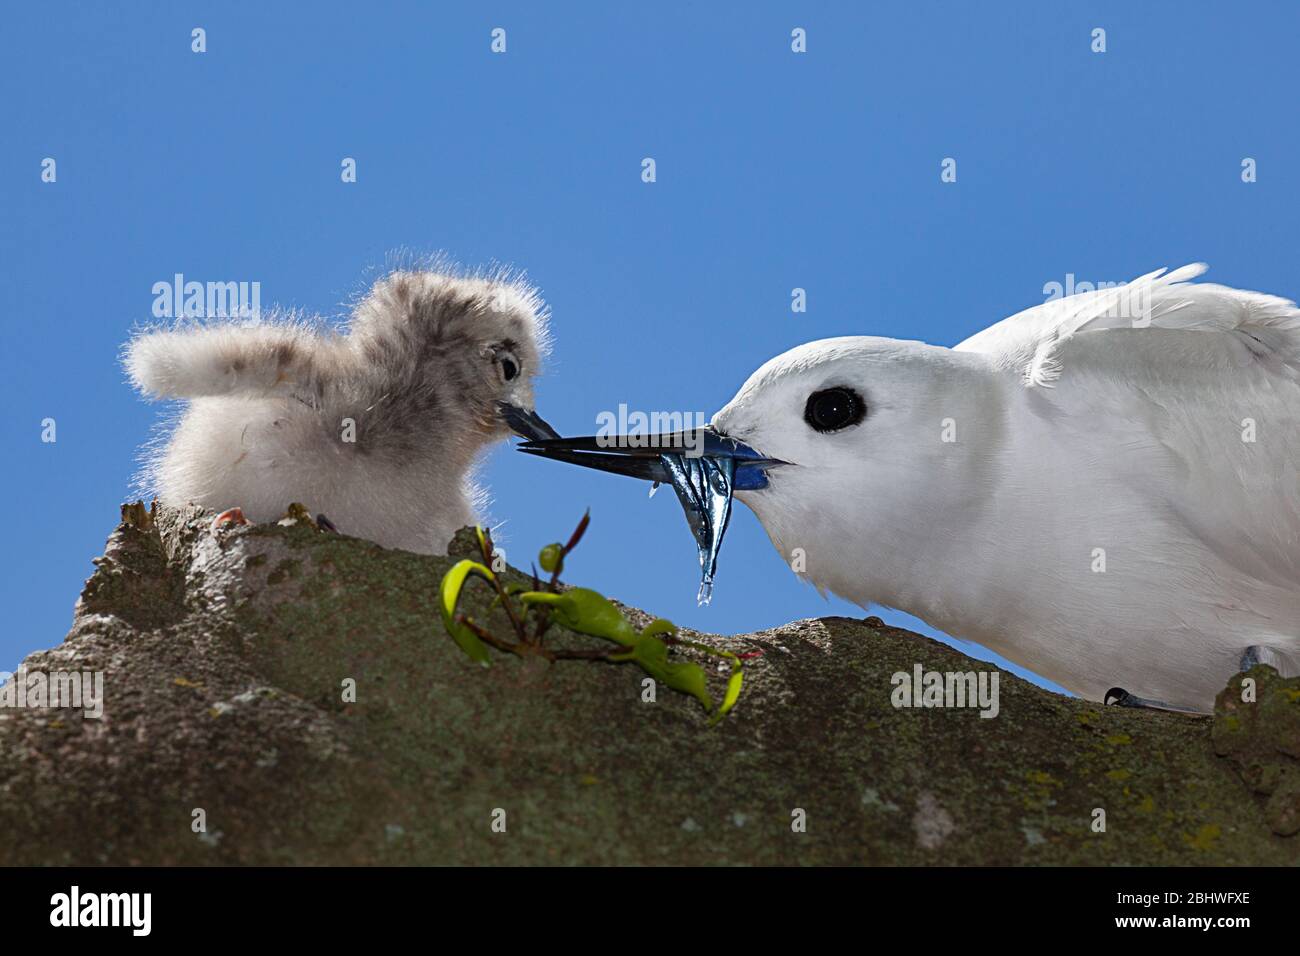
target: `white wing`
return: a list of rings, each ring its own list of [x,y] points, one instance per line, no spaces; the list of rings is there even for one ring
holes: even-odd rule
[[[1098,514],[1120,498],[1142,500],[1145,514],[1163,514],[1239,575],[1230,579],[1216,571],[1230,600],[1250,607],[1295,642],[1300,623],[1300,310],[1290,301],[1264,294],[1184,281],[1202,273],[1204,265],[1148,274],[1123,287],[1059,299],[1011,316],[956,346],[958,350],[983,354],[1009,376],[1020,406],[1042,424],[1044,441],[1069,449],[1080,475],[1073,492]],[[1192,551],[1172,547],[1158,558],[1189,570],[1197,559]]]
[[[1056,299],[1012,315],[956,345],[955,350],[987,354],[999,367],[1020,376],[1027,387],[1051,387],[1060,377],[1070,351],[1068,343],[1081,334],[1119,330],[1144,333],[1143,346],[1163,341],[1158,337],[1168,331],[1196,331],[1206,337],[1189,340],[1192,351],[1203,345],[1205,359],[1215,363],[1234,356],[1242,367],[1259,366],[1293,380],[1300,380],[1300,312],[1293,302],[1278,297],[1206,283],[1198,284],[1185,282],[1205,272],[1206,266],[1198,262],[1168,273],[1162,269],[1137,278],[1126,285]],[[1185,353],[1189,341],[1182,341],[1179,350]]]

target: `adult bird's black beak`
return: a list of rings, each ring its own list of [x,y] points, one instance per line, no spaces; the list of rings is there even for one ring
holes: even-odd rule
[[[518,448],[530,454],[600,470],[672,486],[682,506],[696,544],[701,567],[700,604],[710,602],[718,555],[730,516],[733,491],[757,490],[768,486],[767,470],[787,463],[767,457],[751,447],[708,426],[681,432],[653,435],[640,434],[562,438],[534,413],[525,413],[510,406],[503,406],[500,413],[512,429],[526,439]]]
[[[763,455],[742,442],[719,433],[709,425],[688,431],[654,435],[639,434],[615,436],[606,435],[571,438],[533,438],[517,446],[523,452],[608,472],[660,483],[672,483],[672,476],[660,456],[679,455],[689,458],[731,459],[735,467],[733,484],[734,490],[757,490],[768,486],[767,470],[787,463]]]

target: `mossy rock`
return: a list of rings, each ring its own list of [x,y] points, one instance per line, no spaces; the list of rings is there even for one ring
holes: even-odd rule
[[[661,689],[653,703],[643,701],[643,672],[631,665],[525,660],[494,653],[490,669],[471,663],[440,628],[437,583],[473,536],[458,535],[448,557],[420,556],[321,531],[307,520],[209,532],[210,514],[130,506],[84,590],[65,642],[26,659],[27,670],[105,672],[104,718],[56,709],[1,709],[0,863],[297,864],[1296,864],[1300,856],[1290,803],[1300,742],[1300,683],[1257,668],[1258,703],[1242,703],[1238,676],[1226,687],[1215,718],[1111,708],[1060,696],[1002,673],[998,717],[984,720],[977,710],[897,709],[890,702],[895,672],[992,670],[943,644],[869,620],[828,617],[735,637],[684,635],[728,650],[764,652],[746,662],[745,689],[733,713],[712,728],[698,701]],[[504,615],[487,609],[487,589],[469,588],[466,605],[484,625],[507,634]]]

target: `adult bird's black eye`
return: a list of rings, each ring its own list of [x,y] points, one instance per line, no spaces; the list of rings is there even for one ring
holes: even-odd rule
[[[815,392],[810,395],[806,403],[804,417],[806,422],[817,432],[832,432],[858,424],[865,417],[866,405],[859,393],[845,387],[835,387]]]

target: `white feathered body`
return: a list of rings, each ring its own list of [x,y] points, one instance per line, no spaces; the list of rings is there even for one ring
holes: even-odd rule
[[[499,401],[531,408],[532,384],[545,348],[545,311],[532,289],[510,276],[467,277],[427,271],[394,273],[379,281],[357,308],[344,333],[282,315],[252,326],[221,322],[145,331],[126,348],[126,365],[133,381],[145,394],[189,402],[148,458],[141,485],[167,504],[197,503],[217,512],[237,506],[254,523],[278,519],[294,501],[325,515],[342,532],[413,552],[441,553],[456,530],[475,521],[482,496],[470,477],[477,457],[485,446],[508,433],[497,412]]]
[[[442,449],[412,448],[400,461],[359,451],[356,444],[342,441],[345,420],[364,413],[357,405],[328,403],[318,409],[292,398],[209,397],[192,400],[152,471],[156,494],[165,503],[195,502],[217,512],[236,505],[255,524],[283,517],[289,502],[304,502],[313,513],[322,513],[347,534],[423,554],[441,550],[457,529],[476,520],[478,492],[468,475],[472,462]]]
[[[1173,284],[1200,271],[1147,277],[1150,313],[1142,319],[1106,314],[1109,292],[1063,299],[1013,317],[952,349],[881,339],[843,339],[803,346],[762,368],[714,422],[763,451],[802,466],[773,469],[768,490],[742,493],[784,555],[803,547],[810,581],[852,600],[904,609],[957,638],[975,641],[1085,697],[1099,700],[1111,686],[1186,709],[1207,710],[1252,644],[1287,673],[1300,663],[1300,315],[1286,300],[1209,285]],[[811,385],[860,380],[873,408],[860,428],[784,443],[760,422],[759,393]]]

